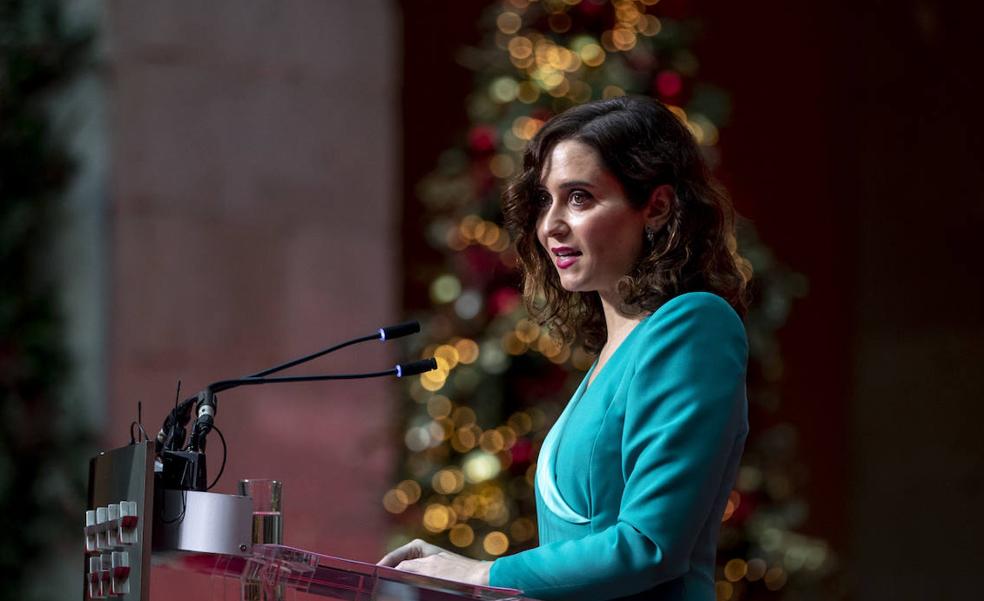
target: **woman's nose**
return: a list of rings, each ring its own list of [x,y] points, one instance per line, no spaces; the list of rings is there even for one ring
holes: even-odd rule
[[[541,218],[540,227],[544,238],[556,238],[564,236],[569,230],[569,228],[561,207],[556,203],[552,203],[544,212]]]

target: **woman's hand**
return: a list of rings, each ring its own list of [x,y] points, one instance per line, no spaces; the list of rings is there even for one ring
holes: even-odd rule
[[[447,551],[435,545],[417,539],[385,555],[377,565],[396,568],[404,571],[477,585],[489,586],[489,573],[492,562],[475,560]]]

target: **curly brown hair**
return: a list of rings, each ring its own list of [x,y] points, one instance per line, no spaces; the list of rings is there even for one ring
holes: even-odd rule
[[[598,353],[608,337],[599,294],[565,291],[550,258],[537,239],[536,230],[540,209],[539,198],[543,168],[555,146],[562,141],[575,140],[595,148],[607,169],[619,180],[631,205],[641,210],[656,187],[669,183],[675,191],[666,224],[655,233],[654,241],[645,243],[642,255],[617,285],[624,313],[635,314],[654,311],[671,298],[690,291],[707,291],[722,297],[743,317],[747,306],[746,288],[752,272],[750,263],[738,253],[735,232],[735,212],[726,191],[713,177],[689,129],[664,104],[655,99],[640,97],[621,97],[578,105],[550,119],[538,132],[525,150],[522,173],[508,186],[503,199],[504,220],[516,244],[523,275],[523,294],[529,314],[568,343],[579,337],[587,350]]]

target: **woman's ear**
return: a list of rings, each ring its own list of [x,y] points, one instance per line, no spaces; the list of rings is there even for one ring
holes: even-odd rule
[[[652,192],[648,200],[644,210],[647,227],[654,231],[658,231],[669,219],[675,199],[675,191],[673,186],[669,184],[663,184],[655,188]]]

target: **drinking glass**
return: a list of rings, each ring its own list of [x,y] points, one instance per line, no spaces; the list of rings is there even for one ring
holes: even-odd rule
[[[253,544],[283,544],[282,485],[281,481],[270,479],[245,479],[239,481],[238,490],[240,495],[249,496],[253,502],[252,540]]]

